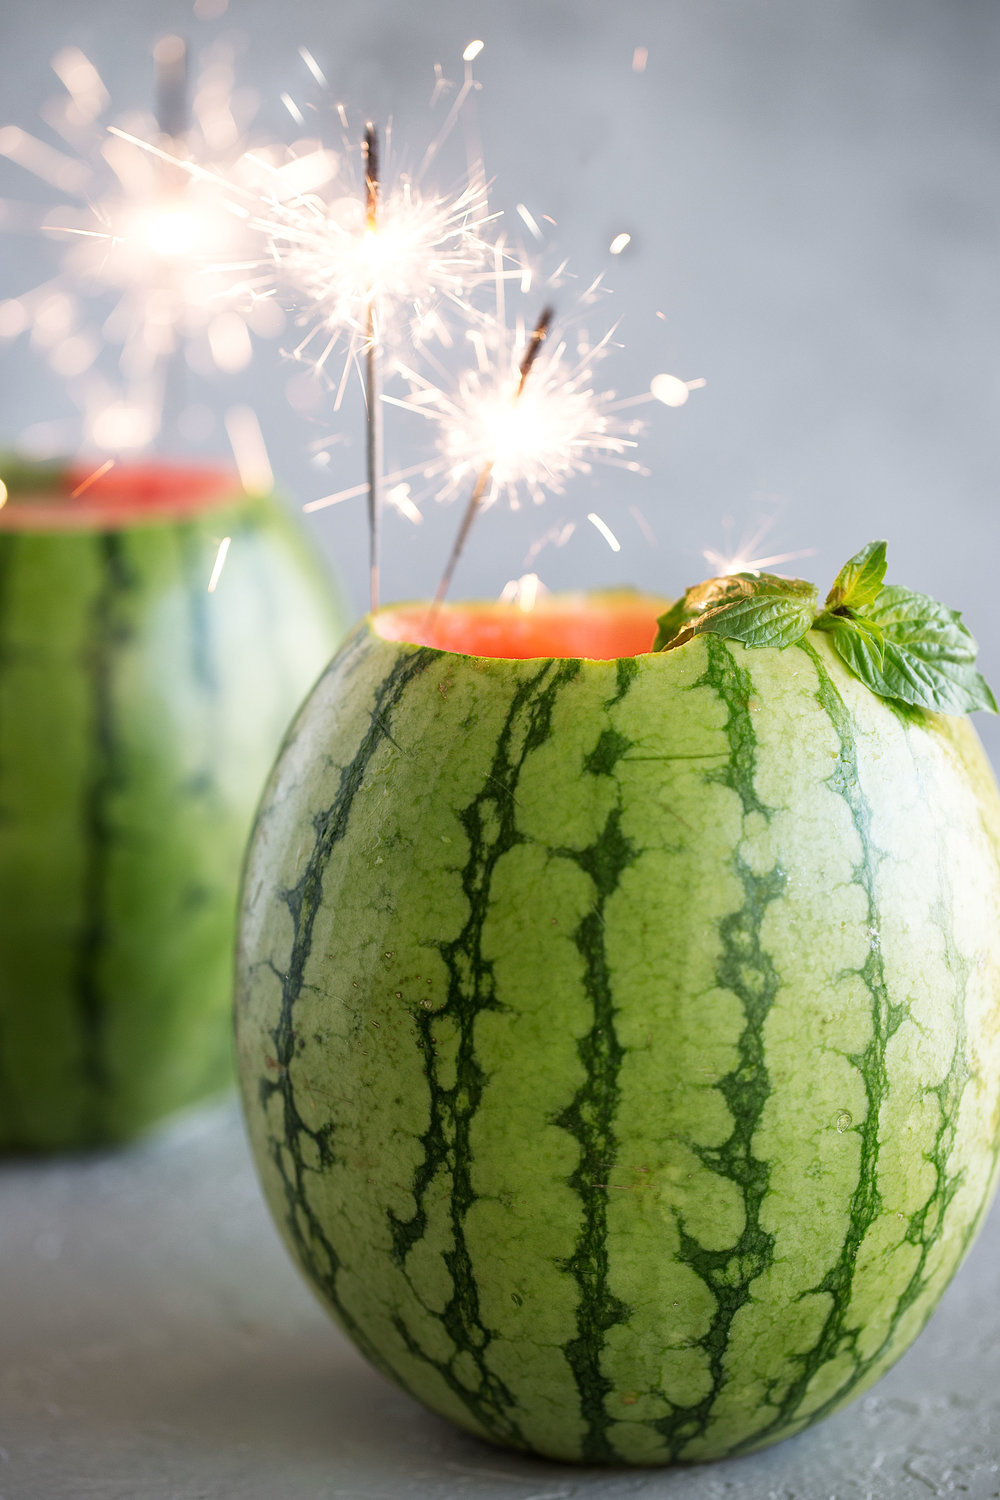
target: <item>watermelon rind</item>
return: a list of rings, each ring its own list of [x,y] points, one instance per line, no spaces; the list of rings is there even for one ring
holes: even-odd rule
[[[885,703],[850,674],[819,632],[782,652],[702,636],[670,652],[611,660],[477,657],[381,637],[376,618],[355,630],[297,718],[264,797],[247,861],[237,973],[237,1040],[243,1095],[255,1157],[275,1219],[309,1282],[362,1353],[415,1397],[468,1431],[513,1448],[582,1463],[681,1464],[746,1452],[795,1433],[865,1390],[915,1339],[974,1237],[997,1180],[1000,1071],[1000,797],[970,721]]]
[[[235,904],[242,854],[259,793],[288,720],[343,633],[344,609],[276,497],[242,495],[234,481],[212,502],[175,517],[162,505],[109,525],[69,520],[34,526],[31,516],[44,514],[46,488],[22,497],[7,470],[11,498],[0,529],[0,1149],[54,1150],[128,1140],[165,1116],[229,1086],[232,1077],[230,1007]],[[221,543],[228,536],[229,552],[213,593],[207,591]]]

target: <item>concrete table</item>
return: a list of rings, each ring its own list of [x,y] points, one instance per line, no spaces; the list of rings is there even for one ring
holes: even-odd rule
[[[292,1268],[262,1203],[234,1105],[193,1116],[130,1152],[71,1160],[5,1163],[0,1172],[0,1500],[530,1500],[928,1500],[931,1496],[1000,1497],[1000,1212],[995,1212],[919,1342],[874,1390],[825,1424],[761,1454],[696,1469],[621,1471],[571,1468],[507,1455],[448,1428],[370,1370],[329,1321]]]

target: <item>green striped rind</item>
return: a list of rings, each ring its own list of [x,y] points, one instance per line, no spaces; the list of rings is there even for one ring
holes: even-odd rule
[[[266,796],[249,856],[238,981],[238,1043],[248,1120],[267,1195],[293,1251],[344,1327],[377,1364],[428,1405],[478,1434],[566,1460],[654,1463],[705,1459],[772,1442],[835,1408],[877,1377],[915,1337],[967,1247],[996,1178],[1000,1068],[1000,802],[970,724],[888,707],[848,674],[819,634],[788,651],[746,651],[714,638],[626,662],[482,660],[384,642],[363,626],[330,668],[295,726]]]
[[[235,892],[245,837],[262,784],[289,717],[323,665],[338,634],[337,610],[330,592],[275,500],[222,503],[189,520],[101,532],[0,533],[0,1147],[21,1149],[53,1148],[127,1138],[164,1114],[226,1085],[231,1073],[228,1015]],[[232,537],[225,568],[213,594],[206,591],[220,538]]]

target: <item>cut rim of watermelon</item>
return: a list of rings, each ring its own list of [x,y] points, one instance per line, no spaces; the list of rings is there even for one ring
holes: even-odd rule
[[[383,640],[428,647],[472,657],[513,660],[538,659],[571,659],[612,660],[649,654],[657,627],[657,617],[669,607],[668,599],[629,591],[606,592],[559,594],[544,597],[528,612],[516,604],[481,602],[446,604],[434,608],[428,603],[411,603],[386,607],[370,618],[374,632]]]
[[[221,465],[159,462],[118,463],[101,474],[101,462],[77,462],[49,467],[14,464],[13,471],[0,463],[0,481],[4,481],[6,499],[0,508],[0,531],[56,531],[121,529],[179,519],[246,497],[237,473]]]

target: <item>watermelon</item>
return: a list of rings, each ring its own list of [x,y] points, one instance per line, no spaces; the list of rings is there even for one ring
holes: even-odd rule
[[[793,1434],[867,1388],[915,1338],[970,1244],[997,1177],[1000,1094],[1000,799],[970,721],[885,702],[849,672],[828,635],[812,629],[790,648],[752,650],[712,634],[650,654],[659,600],[606,595],[552,600],[529,616],[503,605],[390,608],[360,624],[328,669],[293,726],[264,797],[248,857],[237,969],[238,1054],[246,1112],[265,1192],[292,1253],[345,1332],[377,1367],[437,1413],[492,1442],[570,1462],[664,1464],[739,1454]]]
[[[128,1139],[168,1113],[225,1087],[232,1077],[230,1016],[233,931],[241,857],[256,801],[290,714],[322,668],[341,633],[338,602],[275,497],[248,497],[225,470],[119,466],[72,497],[87,473],[62,469],[19,472],[3,464],[8,500],[0,511],[0,1147],[7,1150],[57,1149]],[[224,539],[230,542],[213,590],[208,591]]]

